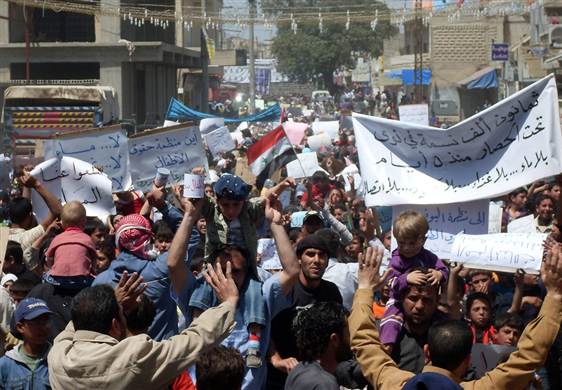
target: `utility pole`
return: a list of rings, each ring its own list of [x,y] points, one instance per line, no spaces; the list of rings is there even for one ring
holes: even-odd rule
[[[202,83],[200,94],[201,94],[200,101],[201,106],[199,111],[206,113],[209,111],[209,103],[208,105],[209,95],[208,93],[209,89],[209,83],[208,68],[210,63],[209,54],[207,48],[207,43],[208,35],[205,26],[206,21],[204,17],[201,20],[200,32],[201,34],[200,41],[201,51]],[[201,12],[202,16],[206,16],[206,0],[201,0]]]
[[[422,12],[422,0],[415,0],[415,14],[414,27],[413,29],[415,34],[414,57],[414,91],[415,103],[421,103],[423,95],[423,54],[424,30],[423,21],[421,16]]]
[[[256,4],[255,0],[249,0],[250,10],[249,35],[249,75],[249,93],[250,97],[249,114],[252,115],[255,113],[255,68],[254,27],[254,20],[256,13]]]

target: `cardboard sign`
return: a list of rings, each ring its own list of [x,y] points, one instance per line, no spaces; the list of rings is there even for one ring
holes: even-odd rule
[[[206,134],[204,137],[208,147],[211,153],[214,157],[218,157],[222,153],[230,151],[236,148],[236,144],[235,144],[227,127],[223,126]]]
[[[135,188],[144,191],[149,191],[158,168],[166,168],[171,172],[167,183],[181,183],[184,173],[189,172],[196,167],[207,167],[207,161],[201,136],[197,127],[189,124],[184,124],[163,129],[156,129],[144,132],[137,136],[131,137],[129,141],[129,149],[131,172],[134,182]]]
[[[124,191],[129,189],[132,183],[130,171],[129,158],[128,139],[125,131],[120,125],[66,134],[52,140],[44,141],[45,160],[57,157],[70,157],[84,161],[92,165],[102,168],[104,173],[108,175],[112,182],[112,187],[114,192]]]
[[[205,118],[200,121],[199,127],[201,135],[202,134],[206,134],[225,125],[224,120],[224,118]]]
[[[315,172],[319,170],[324,170],[319,166],[316,152],[312,152],[310,153],[305,153],[297,154],[298,159],[290,162],[286,165],[287,173],[287,177],[300,178],[311,177]]]
[[[399,105],[399,113],[400,121],[425,126],[429,126],[429,110],[427,104],[415,104],[411,105]]]
[[[451,258],[451,252],[454,240],[458,233],[477,234],[486,234],[488,230],[488,214],[489,204],[488,200],[483,200],[479,201],[458,204],[442,205],[428,205],[422,206],[418,205],[398,206],[392,207],[392,214],[395,219],[402,212],[408,210],[414,210],[419,212],[426,217],[429,224],[429,229],[424,247],[434,253],[441,258],[447,259]],[[393,249],[396,248],[395,240],[393,240]]]
[[[502,233],[500,234],[470,235],[462,234],[456,235],[451,251],[451,260],[460,262],[471,268],[487,269],[491,270],[507,272],[514,272],[520,269],[528,273],[534,274],[538,274],[541,266],[544,248],[543,243],[548,234],[528,233]]]

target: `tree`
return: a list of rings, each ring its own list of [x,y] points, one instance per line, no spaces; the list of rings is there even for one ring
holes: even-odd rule
[[[286,18],[277,23],[278,32],[273,41],[272,50],[278,62],[278,69],[293,81],[300,82],[321,81],[334,94],[333,72],[343,66],[354,66],[352,52],[361,52],[370,53],[372,57],[381,56],[383,49],[383,40],[390,37],[396,33],[396,28],[389,23],[390,12],[386,5],[378,1],[358,0],[346,1],[344,7],[333,0],[268,0],[261,3],[265,12]],[[352,21],[346,30],[346,16],[341,17],[346,11],[346,6],[354,13],[360,12],[363,17],[363,21]],[[292,13],[297,25],[296,33],[292,30],[291,22],[285,19]],[[375,17],[376,10],[379,15],[375,30],[370,26]],[[326,15],[322,23],[322,31],[320,31],[318,13]],[[335,11],[340,14],[339,20],[332,20]]]

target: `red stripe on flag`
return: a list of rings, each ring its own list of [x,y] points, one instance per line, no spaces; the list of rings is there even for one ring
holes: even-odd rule
[[[265,135],[248,149],[247,152],[248,165],[250,165],[263,154],[270,149],[280,141],[285,136],[284,131],[282,126],[279,126],[273,130]]]

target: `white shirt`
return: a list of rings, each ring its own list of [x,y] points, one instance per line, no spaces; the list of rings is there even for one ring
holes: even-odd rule
[[[330,258],[326,269],[323,276],[323,279],[334,283],[338,288],[342,296],[343,301],[343,305],[347,310],[351,310],[354,295],[358,285],[358,279],[357,275],[358,267],[358,263],[338,263],[335,258]]]

